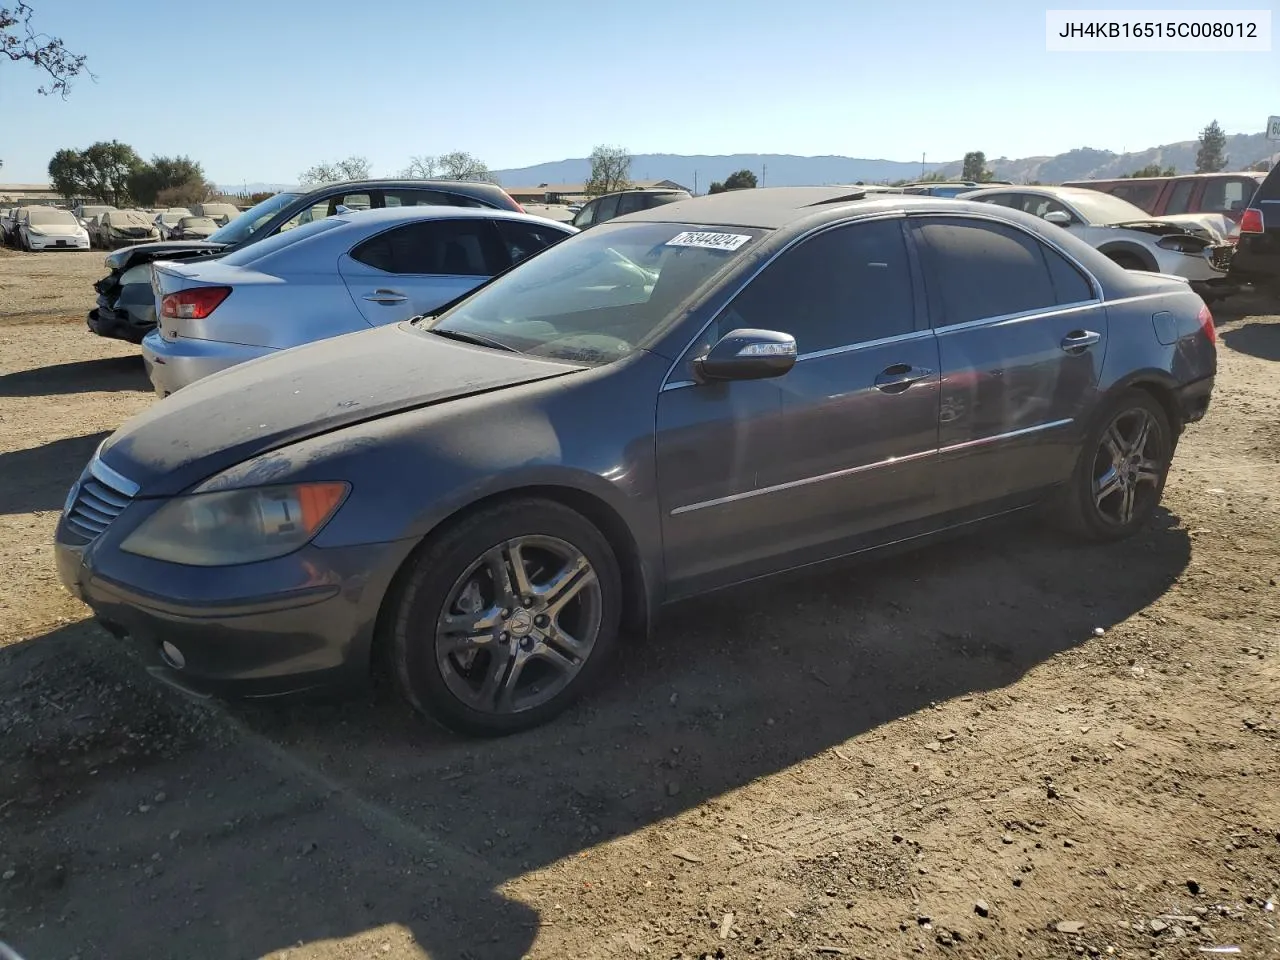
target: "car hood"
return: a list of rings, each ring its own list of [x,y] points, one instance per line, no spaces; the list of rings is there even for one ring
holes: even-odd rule
[[[112,253],[106,259],[107,266],[116,271],[122,272],[133,267],[160,259],[182,259],[193,257],[214,255],[225,250],[227,245],[205,241],[167,241],[137,244]]]
[[[357,423],[394,413],[580,371],[580,366],[458,343],[400,324],[324,340],[233,367],[184,388],[129,421],[106,441],[98,454],[106,465],[139,485],[139,496],[171,496],[251,457]]]
[[[30,229],[38,231],[47,236],[63,236],[67,237],[78,236],[83,232],[83,228],[76,224],[64,224],[58,223],[42,225],[36,224],[30,226]]]
[[[1213,243],[1224,243],[1229,231],[1229,226],[1215,220],[1226,220],[1216,215],[1203,215],[1185,214],[1112,224],[1114,227],[1148,233],[1159,236],[1182,234],[1189,234]]]

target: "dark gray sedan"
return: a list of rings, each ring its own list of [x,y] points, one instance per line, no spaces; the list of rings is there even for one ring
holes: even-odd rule
[[[224,694],[270,695],[367,677],[374,662],[388,662],[403,693],[420,710],[461,731],[496,735],[540,724],[603,679],[619,637],[644,632],[664,603],[794,567],[929,537],[1037,506],[1083,537],[1105,541],[1133,534],[1156,510],[1180,431],[1208,407],[1216,362],[1213,321],[1200,299],[1179,279],[1125,270],[1059,228],[1009,208],[930,198],[865,199],[831,187],[745,190],[679,202],[618,219],[546,250],[434,316],[308,345],[216,374],[155,405],[105,441],[69,494],[56,537],[60,577],[112,631],[142,644],[180,684]]]

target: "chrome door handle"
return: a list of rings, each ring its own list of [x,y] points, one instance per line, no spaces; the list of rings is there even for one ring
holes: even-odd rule
[[[373,294],[365,295],[363,299],[367,301],[386,305],[390,305],[405,302],[410,298],[396,291],[387,289],[377,289]]]
[[[935,374],[932,370],[913,367],[907,364],[899,364],[888,367],[875,378],[875,387],[883,392],[890,393],[901,393],[915,383],[932,378]]]
[[[1084,330],[1070,332],[1061,342],[1061,349],[1069,353],[1076,353],[1099,343],[1102,336],[1096,332]]]

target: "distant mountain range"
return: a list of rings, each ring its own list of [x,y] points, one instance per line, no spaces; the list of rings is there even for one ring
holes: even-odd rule
[[[918,162],[829,156],[800,156],[780,154],[698,155],[640,154],[633,156],[630,176],[636,180],[671,180],[704,193],[710,184],[740,169],[751,169],[765,186],[816,185],[913,179],[931,171],[959,177],[963,161],[922,164]],[[1089,178],[1108,178],[1130,173],[1152,163],[1173,167],[1180,173],[1194,172],[1198,141],[1187,140],[1124,154],[1084,147],[1053,156],[987,159],[995,178],[1020,183],[1034,181],[1050,183]],[[590,176],[590,161],[585,157],[492,171],[500,185],[518,187],[585,182]],[[1259,133],[1227,136],[1228,170],[1241,170],[1275,154],[1280,146]],[[219,189],[234,194],[297,189],[294,185],[257,182],[219,185]]]

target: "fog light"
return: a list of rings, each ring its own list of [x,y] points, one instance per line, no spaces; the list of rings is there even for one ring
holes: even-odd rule
[[[185,666],[185,658],[179,649],[170,642],[166,641],[161,643],[161,655],[166,664],[176,670],[182,670]]]

